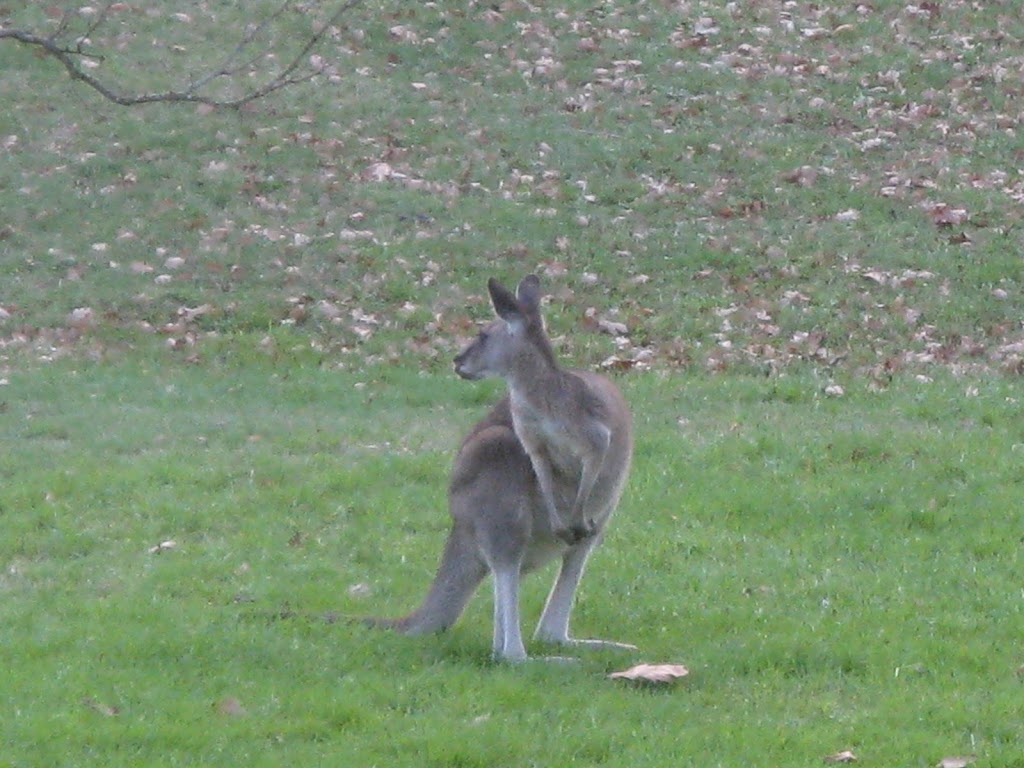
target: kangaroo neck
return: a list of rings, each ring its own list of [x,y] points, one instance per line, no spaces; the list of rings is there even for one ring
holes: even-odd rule
[[[520,365],[505,377],[512,399],[522,404],[533,404],[539,401],[548,401],[562,391],[567,373],[551,358],[539,355],[532,358],[525,364]]]

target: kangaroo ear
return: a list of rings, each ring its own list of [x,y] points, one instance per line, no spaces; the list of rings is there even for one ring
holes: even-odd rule
[[[541,296],[540,281],[536,275],[532,274],[522,279],[517,288],[517,299],[523,311],[530,315],[539,315]]]
[[[525,317],[519,302],[513,294],[492,277],[488,281],[488,289],[495,312],[500,318],[510,323],[522,323]]]

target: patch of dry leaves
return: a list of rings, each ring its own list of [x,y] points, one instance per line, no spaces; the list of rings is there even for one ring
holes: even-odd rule
[[[1024,177],[1014,168],[987,167],[974,150],[994,135],[1018,131],[1021,114],[1013,101],[990,96],[1024,73],[1024,55],[1002,25],[974,30],[956,23],[973,12],[967,0],[880,5],[868,2],[833,4],[676,2],[667,9],[678,21],[652,42],[675,53],[674,61],[648,58],[648,20],[612,5],[597,13],[559,9],[531,13],[522,3],[506,0],[475,11],[495,35],[476,44],[481,58],[518,74],[530,87],[554,95],[568,119],[643,109],[652,133],[671,136],[715,99],[733,99],[729,92],[681,93],[667,100],[652,87],[654,73],[700,69],[712,81],[769,84],[782,77],[812,120],[831,126],[835,141],[870,162],[847,166],[798,157],[777,179],[781,189],[814,190],[840,180],[924,219],[952,245],[967,250],[994,222],[972,202],[980,192],[1024,203]],[[1024,373],[1024,329],[996,324],[972,334],[952,334],[930,320],[918,297],[926,291],[942,298],[957,291],[955,277],[923,263],[901,270],[878,266],[862,255],[840,255],[831,268],[850,286],[861,313],[851,312],[851,339],[826,338],[810,319],[816,298],[807,288],[800,269],[786,261],[783,243],[767,243],[765,273],[746,277],[710,267],[694,270],[694,280],[722,285],[707,338],[689,339],[646,331],[653,314],[671,312],[671,302],[644,307],[647,275],[622,278],[580,272],[573,232],[555,237],[550,254],[510,253],[528,269],[540,271],[562,307],[565,334],[611,338],[614,349],[600,358],[604,369],[623,371],[661,366],[699,365],[714,372],[752,364],[771,371],[806,362],[834,369],[851,357],[850,344],[882,351],[859,370],[881,387],[894,372],[939,366]],[[182,224],[198,238],[193,253],[177,253],[168,246],[121,263],[107,255],[115,246],[141,239],[127,227],[110,243],[95,243],[91,262],[150,280],[153,293],[190,281],[244,245],[259,241],[282,251],[269,278],[283,285],[278,307],[281,324],[343,331],[345,352],[358,352],[380,337],[408,330],[406,340],[370,354],[371,363],[409,354],[431,361],[449,354],[473,333],[471,296],[435,295],[434,287],[451,279],[435,261],[397,257],[385,271],[367,271],[362,279],[368,294],[398,273],[408,273],[423,295],[392,307],[373,307],[329,288],[309,289],[320,281],[303,254],[314,250],[356,259],[360,248],[395,245],[395,234],[382,232],[362,210],[303,212],[305,177],[267,186],[272,171],[228,153],[203,169],[211,180],[239,173],[241,193],[260,216],[250,223],[204,217]],[[317,159],[315,180],[325,199],[342,188],[397,188],[456,205],[469,194],[529,205],[536,216],[550,218],[572,205],[580,230],[591,225],[592,179],[557,168],[555,142],[539,142],[531,165],[509,168],[492,181],[478,171],[498,157],[493,127],[468,123],[463,126],[476,147],[458,176],[440,180],[398,131],[360,137],[356,156],[351,141],[319,131],[317,114],[300,114],[287,133],[265,126],[268,157],[284,147],[312,152]],[[0,305],[0,349],[32,349],[42,360],[90,347],[96,328],[123,325],[166,337],[167,349],[195,356],[213,321],[235,311],[230,299],[178,306],[158,321],[119,317],[100,307],[77,307],[58,328],[30,328],[17,306]],[[684,170],[698,149],[680,145],[679,169],[640,169],[636,176],[643,202],[680,206],[680,220],[705,232],[708,252],[731,249],[727,227],[757,228],[778,203],[770,196],[749,194],[739,172],[688,178]],[[953,77],[943,88],[920,89],[897,67],[861,74],[860,27],[881,24],[891,31],[891,43],[921,68],[948,67]],[[423,52],[445,44],[446,26],[432,23],[452,11],[435,8],[429,13],[406,12],[385,19],[388,39],[400,51]],[[423,71],[409,81],[409,98],[422,99],[439,130],[449,130],[437,72]],[[466,221],[454,232],[417,217],[406,237],[436,251],[474,225]],[[317,62],[329,82],[341,79],[344,58],[365,44],[366,31],[355,27],[339,37],[339,59]],[[766,102],[735,107],[757,112],[768,125],[784,126],[794,120],[790,105]],[[617,255],[627,263],[651,232],[639,219]],[[224,294],[249,276],[241,259],[220,268]],[[101,195],[129,192],[139,179],[129,163]],[[853,105],[834,104],[818,84],[852,87],[858,95]],[[863,213],[855,207],[836,206],[830,222],[856,227]],[[593,292],[636,296],[615,305],[594,307]],[[737,149],[743,162],[758,162],[756,143]],[[731,148],[722,142],[700,150],[724,157]],[[994,286],[992,301],[1012,301],[1012,292]],[[370,80],[387,74],[362,68],[350,76]],[[17,135],[3,138],[4,150],[16,151],[22,140]],[[66,278],[82,280],[84,268],[71,268]]]

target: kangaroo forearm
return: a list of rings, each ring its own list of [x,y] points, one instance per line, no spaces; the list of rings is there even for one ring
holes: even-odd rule
[[[578,523],[583,521],[588,502],[601,472],[607,452],[607,444],[604,444],[590,459],[583,462],[580,484],[578,488],[572,511],[572,521]]]
[[[555,521],[559,519],[559,514],[555,499],[553,473],[550,464],[546,461],[538,457],[530,457],[537,477],[544,503],[552,520]]]

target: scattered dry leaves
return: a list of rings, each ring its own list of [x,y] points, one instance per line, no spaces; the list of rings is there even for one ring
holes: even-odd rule
[[[1,348],[28,347],[46,361],[85,347],[105,324],[164,334],[167,347],[194,359],[215,318],[230,316],[230,302],[216,292],[149,312],[176,288],[206,277],[226,295],[259,266],[203,262],[261,242],[282,253],[267,281],[280,281],[278,320],[308,333],[314,346],[333,333],[345,337],[343,355],[379,343],[389,348],[360,358],[371,363],[410,353],[430,362],[449,352],[467,332],[466,303],[432,296],[450,277],[400,256],[362,279],[363,312],[352,297],[326,287],[299,251],[320,247],[354,263],[361,249],[389,245],[399,238],[428,239],[443,253],[443,239],[473,232],[472,223],[438,224],[412,212],[398,236],[379,225],[380,212],[355,192],[356,208],[335,218],[330,205],[307,214],[302,190],[318,189],[322,200],[333,200],[348,186],[416,191],[453,205],[470,193],[516,204],[549,220],[570,210],[576,226],[592,230],[553,233],[550,252],[506,242],[495,244],[495,259],[520,262],[554,282],[577,273],[591,233],[605,222],[596,180],[554,165],[560,153],[541,140],[534,153],[505,166],[496,161],[502,141],[495,126],[449,123],[437,113],[437,132],[464,128],[480,151],[445,179],[438,163],[411,143],[399,119],[380,132],[325,131],[321,116],[306,111],[264,153],[269,158],[285,144],[303,148],[318,159],[315,173],[291,180],[273,164],[247,164],[242,146],[198,163],[217,184],[238,175],[240,193],[256,214],[251,221],[185,216],[182,231],[196,233],[188,248],[141,248],[148,238],[144,224],[124,223],[118,235],[96,235],[82,246],[88,257],[144,279],[138,315],[120,320],[98,305],[61,313],[54,328],[32,328],[26,308],[0,306]],[[991,168],[980,148],[995,134],[1020,131],[1015,101],[990,96],[1014,83],[1024,59],[1000,29],[957,30],[955,24],[967,5],[923,0],[908,4],[855,3],[842,8],[812,4],[674,4],[680,13],[655,43],[678,59],[659,66],[705,69],[709,78],[727,76],[754,83],[785,79],[802,102],[795,113],[742,101],[735,108],[763,110],[760,123],[779,129],[808,117],[828,128],[844,150],[826,164],[795,154],[776,177],[784,197],[837,180],[878,197],[938,230],[938,243],[983,251],[986,227],[1011,241],[1018,236],[1012,221],[998,222],[999,203],[1024,204],[1024,179],[1016,164]],[[752,364],[772,372],[794,363],[833,366],[860,351],[878,354],[857,370],[879,388],[897,371],[931,366],[1024,373],[1024,334],[1018,324],[995,322],[974,332],[954,332],[932,319],[935,296],[955,296],[959,279],[923,257],[916,269],[834,261],[825,253],[812,269],[833,270],[851,295],[838,308],[857,328],[824,334],[816,320],[829,297],[817,293],[796,250],[767,236],[753,275],[710,266],[692,274],[713,303],[698,337],[673,337],[644,312],[670,313],[671,304],[586,310],[582,299],[562,294],[569,318],[584,310],[583,329],[613,338],[614,352],[599,365],[606,370],[629,371],[648,367],[702,365],[715,372]],[[657,65],[645,46],[649,27],[612,5],[600,14],[570,9],[541,10],[524,16],[511,3],[479,9],[479,19],[493,27],[508,24],[512,34],[478,41],[483,60],[517,73],[534,88],[552,91],[567,120],[593,116],[597,142],[602,118],[627,99],[650,114],[666,137],[708,110],[710,99],[733,100],[727,90],[712,96],[680,90],[667,101],[648,85]],[[659,225],[638,209],[644,202],[679,208],[678,221],[700,232],[709,253],[729,259],[743,247],[734,230],[758,228],[758,219],[799,213],[768,191],[745,186],[744,163],[759,163],[757,140],[744,147],[714,136],[706,146],[678,146],[681,168],[701,152],[722,159],[706,177],[645,163],[636,168],[636,206],[622,205],[629,231],[613,251],[625,260],[643,254]],[[908,62],[951,69],[951,80],[940,89],[922,89],[907,75],[898,56],[875,72],[856,67],[861,23],[882,24]],[[412,50],[437,45],[448,25],[429,23],[414,10],[382,18],[389,47]],[[820,211],[805,224],[857,231],[872,214],[856,197],[858,208]],[[606,293],[660,294],[664,284],[645,287],[646,275],[612,286],[605,276],[583,275],[578,283]],[[390,306],[370,304],[395,277],[394,269],[407,273],[409,287],[433,289]],[[200,28],[207,20],[205,6],[197,3],[186,13],[149,9],[175,29]],[[425,70],[403,96],[449,107],[436,93],[442,80]],[[144,182],[133,158],[96,192],[108,195]],[[341,82],[340,66],[325,52],[311,55],[310,65],[328,81]],[[849,81],[860,93],[851,114],[824,85]],[[1000,303],[1017,300],[1017,278],[1008,274],[1006,283],[985,289]],[[143,13],[135,4],[90,4],[79,13],[120,12]],[[84,263],[60,266],[66,280],[84,284],[92,277]],[[15,134],[0,137],[0,149],[24,153],[31,140]],[[86,164],[96,149],[78,147],[64,156]],[[43,13],[58,21],[66,11],[56,3],[45,3]],[[170,197],[153,205],[156,215],[178,208]],[[352,73],[370,82],[381,74],[368,65]],[[840,158],[852,147],[861,164],[848,165]],[[361,30],[350,31],[353,50],[365,43]],[[147,150],[140,160],[159,159],[159,150]],[[273,354],[273,334],[259,345]],[[477,169],[501,168],[492,180]],[[409,331],[396,342],[385,331]]]

